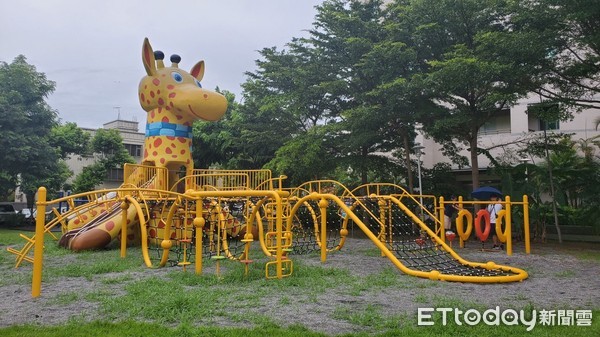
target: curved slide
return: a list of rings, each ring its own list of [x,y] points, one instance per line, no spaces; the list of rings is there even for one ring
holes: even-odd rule
[[[115,239],[119,237],[123,225],[128,225],[128,241],[135,240],[135,225],[137,222],[137,213],[134,205],[129,205],[127,211],[126,224],[123,224],[123,211],[121,208],[122,202],[115,201],[97,205],[91,207],[85,211],[74,216],[68,223],[68,231],[61,238],[59,242],[60,246],[76,251],[91,249],[98,249],[106,246]]]
[[[521,281],[528,277],[527,272],[521,269],[509,266],[496,264],[492,262],[481,263],[468,261],[462,258],[449,246],[438,237],[433,231],[399,200],[392,196],[378,196],[390,206],[397,209],[396,214],[401,215],[393,220],[392,231],[394,238],[391,242],[382,242],[354,211],[335,195],[327,195],[327,198],[333,200],[354,222],[394,265],[404,273],[415,276],[435,280],[440,280],[460,282],[485,283],[499,283]],[[418,231],[413,230],[416,224]],[[374,223],[379,222],[375,219]]]
[[[76,251],[103,248],[115,239],[119,237],[123,223],[122,202],[118,201],[109,201],[116,198],[116,192],[110,192],[100,198],[101,203],[94,205],[69,217],[67,226],[68,230],[59,241],[60,246]],[[139,227],[134,225],[138,223],[136,207],[131,203],[127,209],[126,225],[128,226],[127,232],[128,234],[127,241],[132,244],[139,236]],[[155,174],[148,179],[145,179],[145,171],[136,169],[131,173],[130,180],[132,185],[148,188],[154,188],[155,182],[158,176]]]

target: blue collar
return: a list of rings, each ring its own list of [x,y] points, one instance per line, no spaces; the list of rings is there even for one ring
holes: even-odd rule
[[[165,122],[156,122],[152,123],[147,123],[146,126],[145,137],[155,136],[167,136],[188,138],[192,139],[192,127],[184,125]]]

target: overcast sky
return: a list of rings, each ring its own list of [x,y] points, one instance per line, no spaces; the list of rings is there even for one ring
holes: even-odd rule
[[[141,59],[141,50],[144,37],[148,37],[153,48],[164,52],[167,60],[172,53],[182,56],[179,67],[188,70],[199,60],[205,60],[206,66],[203,87],[212,89],[216,87],[233,92],[239,100],[241,91],[240,84],[245,81],[244,72],[255,70],[255,60],[259,58],[258,49],[275,46],[281,49],[294,37],[307,36],[306,30],[311,29],[316,12],[315,7],[323,0],[180,0],[176,1],[138,0],[0,0],[0,61],[11,63],[18,54],[24,54],[28,61],[51,80],[56,82],[56,90],[48,99],[49,106],[58,111],[62,122],[75,122],[82,127],[97,128],[117,118],[139,121],[143,132],[146,115],[138,103],[137,88],[139,81],[145,74]]]

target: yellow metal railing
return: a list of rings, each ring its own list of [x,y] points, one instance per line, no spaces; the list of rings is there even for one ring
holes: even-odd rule
[[[496,264],[492,262],[480,263],[468,261],[462,258],[449,246],[443,241],[416,215],[401,202],[396,198],[392,196],[376,196],[387,201],[402,210],[404,214],[408,215],[419,228],[426,233],[428,238],[434,241],[436,245],[451,255],[459,264],[473,268],[492,270],[499,270],[510,273],[510,275],[486,276],[473,276],[461,275],[450,273],[443,273],[437,270],[423,271],[410,268],[403,264],[388,247],[388,245],[377,237],[359,217],[346,205],[344,201],[337,196],[330,194],[324,194],[312,193],[298,200],[301,202],[308,200],[318,200],[324,207],[327,200],[333,202],[344,211],[367,236],[396,267],[405,273],[414,276],[436,280],[481,283],[499,283],[521,281],[528,277],[528,273],[521,269],[509,266]],[[327,251],[322,246],[321,253],[321,260],[325,262]]]
[[[135,187],[148,188],[160,190],[168,190],[167,185],[167,180],[168,172],[166,168],[133,164],[124,164],[124,185],[131,187]]]
[[[272,184],[264,184],[264,183],[272,180],[272,175],[270,170],[224,170],[202,169],[195,169],[192,173],[194,178],[190,183],[190,188],[196,190],[203,189],[204,186],[210,186],[214,187],[218,190],[260,189],[261,190],[272,190]]]

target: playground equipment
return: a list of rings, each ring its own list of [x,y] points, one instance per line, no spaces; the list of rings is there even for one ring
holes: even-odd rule
[[[525,251],[528,255],[530,251],[529,203],[527,195],[523,195],[521,202],[511,201],[510,196],[505,196],[504,201],[494,202],[500,204],[504,207],[497,215],[495,227],[491,226],[489,213],[485,208],[478,211],[475,216],[466,208],[467,206],[482,205],[488,205],[490,201],[463,201],[462,197],[459,197],[458,204],[461,209],[457,215],[456,224],[456,235],[459,239],[460,248],[463,248],[475,229],[475,238],[479,240],[483,244],[491,235],[496,235],[499,241],[506,244],[506,252],[509,256],[513,254],[513,237],[512,232],[513,228],[512,213],[513,206],[521,206],[523,210],[523,227]],[[450,203],[455,203],[454,201],[450,202],[446,202],[443,197],[440,197],[439,206],[440,218],[444,218],[444,205]],[[443,241],[448,237],[442,225],[437,232]]]
[[[72,195],[48,201],[45,188],[41,187],[38,192],[36,228],[34,237],[23,236],[27,241],[21,250],[9,248],[16,256],[16,267],[24,261],[33,263],[32,296],[40,296],[44,238],[46,232],[58,240],[50,229],[60,225],[63,233],[59,241],[61,246],[74,250],[101,248],[115,240],[120,241],[121,257],[126,255],[128,245],[140,244],[144,262],[148,267],[178,266],[185,270],[192,266],[196,274],[202,273],[204,259],[214,260],[219,274],[221,262],[230,261],[244,264],[246,272],[252,261],[250,246],[256,243],[269,261],[264,265],[266,278],[280,278],[293,275],[293,254],[319,252],[324,263],[328,254],[342,248],[350,231],[362,231],[394,265],[407,274],[434,280],[487,283],[522,281],[528,274],[520,269],[493,263],[477,263],[464,260],[445,242],[442,233],[424,223],[423,214],[439,225],[439,217],[432,213],[404,189],[393,184],[369,184],[350,190],[336,181],[324,180],[308,182],[295,188],[283,188],[284,176],[272,177],[269,170],[194,170],[191,155],[191,125],[195,119],[218,120],[225,112],[227,104],[223,96],[202,88],[200,82],[204,72],[204,62],[198,62],[188,74],[178,68],[179,56],[171,56],[172,67],[164,67],[162,51],[154,52],[146,38],[142,50],[142,60],[147,74],[139,85],[139,102],[148,113],[144,157],[141,165],[124,165],[124,183],[119,188]],[[46,223],[43,216],[48,204],[69,204],[69,211]],[[75,204],[83,198],[87,203]],[[33,258],[28,254],[33,247]]]

